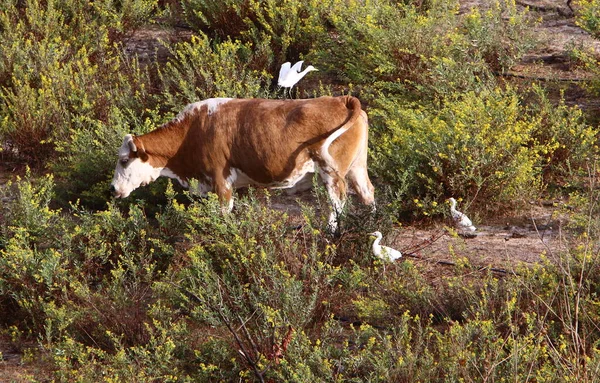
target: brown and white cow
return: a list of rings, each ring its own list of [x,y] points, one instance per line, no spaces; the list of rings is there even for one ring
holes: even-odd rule
[[[374,201],[373,188],[367,173],[368,122],[359,100],[350,96],[294,100],[244,99],[214,98],[190,104],[174,119],[156,130],[140,136],[126,135],[118,153],[119,157],[111,185],[113,196],[125,198],[135,189],[164,176],[177,179],[185,188],[191,178],[199,180],[199,193],[215,192],[224,207],[233,208],[232,189],[251,185],[272,188],[293,188],[311,181],[312,174],[317,171],[327,190],[333,205],[330,221],[333,230],[337,224],[337,215],[342,209],[346,196],[346,179],[363,203],[372,205]]]

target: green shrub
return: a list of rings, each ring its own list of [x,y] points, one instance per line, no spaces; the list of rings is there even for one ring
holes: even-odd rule
[[[562,97],[558,102],[552,102],[549,98],[546,91],[540,87],[534,85],[531,90],[532,96],[527,106],[528,113],[539,121],[538,128],[532,133],[535,141],[545,146],[541,153],[544,183],[564,187],[586,188],[585,181],[589,175],[588,167],[598,155],[598,129],[590,124],[586,119],[583,111],[577,107],[571,107],[566,105]]]
[[[600,37],[600,3],[596,0],[576,0],[576,24],[591,34],[595,37]]]
[[[537,41],[533,27],[536,23],[526,7],[523,11],[519,11],[515,0],[504,0],[495,2],[481,8],[474,7],[466,14],[460,29],[464,29],[465,38],[468,42],[468,56],[481,59],[493,70],[502,71],[509,69],[526,53],[536,45]]]
[[[435,214],[441,207],[440,200],[449,196],[458,196],[493,209],[492,204],[498,204],[496,210],[509,203],[514,207],[536,195],[543,189],[545,183],[575,183],[575,170],[583,167],[587,158],[598,152],[595,140],[597,130],[586,124],[581,111],[561,103],[557,106],[551,104],[542,88],[534,88],[534,95],[527,106],[522,105],[522,98],[511,88],[469,92],[459,96],[446,97],[435,110],[412,104],[404,105],[389,98],[379,98],[370,111],[373,136],[371,142],[372,170],[375,175],[392,186],[391,194],[401,201],[404,208],[417,214]]]
[[[237,201],[238,214],[221,216],[216,197],[203,202],[191,204],[187,211],[193,219],[187,223],[193,246],[185,253],[185,267],[177,266],[169,284],[163,284],[161,290],[171,296],[179,311],[188,312],[195,325],[203,328],[210,326],[229,333],[229,344],[242,350],[242,354],[228,354],[225,360],[209,358],[201,361],[206,366],[219,366],[235,355],[237,370],[229,372],[230,376],[255,376],[261,370],[284,356],[275,355],[273,349],[287,336],[292,336],[291,332],[300,332],[311,324],[313,316],[320,306],[322,290],[326,288],[333,272],[330,262],[335,253],[334,248],[329,248],[323,253],[319,250],[320,239],[312,234],[313,229],[308,226],[296,234],[302,236],[303,241],[291,242],[287,226],[287,217],[259,204],[254,199]],[[211,376],[215,379],[225,373],[217,368]],[[208,346],[214,347],[210,340]]]
[[[161,77],[164,89],[162,96],[166,105],[179,111],[185,104],[213,97],[259,97],[267,94],[263,88],[271,78],[269,74],[255,70],[250,68],[249,64],[256,54],[250,44],[230,40],[220,43],[213,43],[205,34],[197,36],[193,36],[190,41],[177,44],[172,50],[172,57],[161,72]]]
[[[11,2],[0,16],[0,32],[6,48],[0,54],[0,79],[4,79],[0,93],[0,111],[4,117],[0,122],[0,132],[7,154],[34,165],[46,165],[56,172],[59,186],[56,191],[64,201],[78,199],[88,206],[101,207],[106,203],[109,178],[115,161],[115,152],[124,136],[133,125],[136,130],[144,127],[138,119],[151,118],[146,110],[154,107],[150,98],[148,69],[140,67],[135,59],[129,59],[122,55],[120,46],[111,42],[115,25],[103,24],[104,20],[96,11],[108,12],[118,6],[110,2],[90,3],[73,0],[65,2],[26,2],[23,9]],[[117,11],[124,18],[129,17],[127,7],[136,5],[139,1],[130,1]],[[123,21],[131,27],[140,21]],[[125,26],[119,26],[123,32]]]
[[[67,326],[74,326],[81,330],[91,323],[102,324],[112,331],[120,330],[121,326],[137,328],[141,323],[134,315],[142,315],[146,310],[141,308],[149,302],[149,285],[173,254],[172,242],[163,241],[159,231],[155,232],[149,225],[144,213],[138,207],[132,207],[127,218],[112,205],[105,212],[91,213],[81,210],[76,210],[75,220],[49,207],[49,198],[45,199],[52,191],[52,179],[48,176],[41,184],[34,184],[30,179],[20,180],[17,185],[19,192],[16,200],[6,207],[6,218],[0,253],[0,261],[3,265],[0,279],[1,295],[15,301],[36,331],[43,325],[64,330],[63,311],[67,311],[71,322]],[[129,341],[143,335],[145,330],[141,328],[140,332],[122,330],[118,332],[127,335]],[[97,343],[103,337],[94,331],[83,332],[87,336],[98,336]],[[56,335],[48,327],[46,336],[49,342]],[[51,325],[55,314],[59,316],[57,325]],[[69,277],[70,273],[78,274],[74,279]],[[72,330],[78,337],[83,334]],[[134,317],[128,318],[130,312]]]
[[[29,174],[24,180],[17,178],[16,189],[16,200],[9,206],[3,206],[4,217],[0,249],[0,296],[7,298],[6,312],[11,312],[16,317],[39,330],[44,324],[43,312],[47,303],[64,296],[64,289],[69,279],[66,267],[67,259],[59,249],[68,244],[65,235],[68,229],[61,216],[61,211],[50,208],[54,185],[52,176],[47,176],[34,182]],[[18,308],[17,312],[7,309],[12,306],[9,302],[15,303]],[[12,188],[8,183],[2,194]]]
[[[50,207],[54,194],[54,177],[51,175],[47,175],[38,179],[34,179],[29,168],[27,168],[25,178],[17,177],[15,186],[10,182],[2,188],[3,196],[9,201],[14,199],[14,202],[10,206],[2,206],[5,208],[4,223],[2,227],[2,234],[5,239],[9,239],[14,230],[19,229],[24,229],[36,240],[44,241],[47,240],[52,243],[53,238],[44,238],[46,231],[60,220],[60,210],[55,210]],[[13,192],[17,196],[10,196]]]
[[[390,99],[381,99],[376,110],[371,112],[377,145],[372,150],[372,168],[376,175],[394,186],[397,197],[408,205],[421,204],[427,201],[439,202],[443,198],[449,196],[466,197],[468,201],[479,200],[488,203],[502,203],[536,195],[541,186],[539,169],[540,153],[544,143],[537,143],[532,139],[539,123],[536,119],[523,114],[518,97],[514,91],[497,90],[478,93],[469,92],[457,97],[450,97],[441,104],[438,112],[422,108],[400,107]],[[385,128],[378,125],[380,115],[386,123]]]
[[[67,138],[55,141],[55,149],[58,157],[54,159],[49,166],[59,178],[57,182],[57,196],[62,203],[66,205],[66,201],[78,201],[82,206],[95,209],[103,209],[110,199],[109,186],[113,176],[114,169],[117,159],[117,152],[122,143],[123,138],[127,133],[143,134],[160,126],[164,119],[158,111],[148,109],[141,111],[124,107],[111,106],[107,111],[106,121],[83,118],[84,122],[71,129]],[[164,191],[164,182],[159,182],[137,192],[134,196],[145,195],[150,202],[157,200],[154,194],[160,189],[160,196]],[[121,206],[128,204],[131,200],[120,201]]]
[[[211,31],[218,39],[235,38],[239,38],[243,32],[247,30],[247,26],[245,20],[246,14],[242,12],[248,8],[244,7],[244,1],[236,0],[217,1],[213,0],[183,0],[179,2],[182,9],[185,20],[190,26],[199,31]]]
[[[181,3],[188,22],[197,29],[210,32],[218,40],[239,39],[256,47],[268,48],[267,55],[262,56],[253,64],[255,69],[267,67],[272,70],[278,70],[280,64],[310,51],[316,37],[321,35],[325,30],[325,15],[330,12],[333,5],[332,1],[269,0],[265,1],[252,0],[248,1],[234,0],[223,1],[207,0],[182,0]]]
[[[138,324],[148,332],[148,337],[142,342],[132,346],[123,341],[123,335],[106,331],[111,345],[109,352],[97,346],[88,346],[67,335],[48,346],[48,351],[56,368],[54,374],[55,378],[59,381],[81,381],[85,382],[102,380],[111,381],[158,381],[163,382],[190,381],[182,369],[186,366],[179,359],[181,350],[186,343],[187,330],[183,322],[165,322],[158,317]],[[162,313],[166,310],[158,305],[154,305],[150,310]]]
[[[16,189],[17,199],[3,205],[0,260],[0,323],[39,340],[39,356],[52,365],[57,381],[125,380],[132,381],[263,380],[316,382],[321,381],[402,381],[409,380],[477,381],[481,375],[497,381],[525,381],[533,376],[539,381],[592,381],[594,368],[599,364],[597,318],[600,266],[594,255],[597,251],[596,193],[594,189],[562,214],[572,214],[580,236],[569,239],[568,246],[562,253],[550,253],[540,265],[515,267],[516,274],[500,276],[479,271],[460,256],[460,249],[448,249],[458,266],[430,279],[422,274],[431,268],[407,259],[385,266],[371,255],[365,234],[347,230],[337,241],[323,235],[314,221],[325,227],[306,206],[301,224],[270,208],[268,195],[258,198],[254,191],[238,200],[233,214],[222,214],[216,197],[178,202],[173,188],[167,184],[166,203],[153,220],[135,203],[122,213],[113,203],[104,211],[90,212],[74,204],[68,211],[52,209],[52,177],[35,180],[30,176],[3,190]]]
[[[4,116],[0,121],[0,134],[6,154],[33,165],[46,165],[54,171],[60,186],[56,191],[63,201],[78,199],[87,206],[104,207],[108,194],[108,182],[122,137],[132,129],[143,132],[150,125],[156,124],[155,102],[151,97],[149,68],[140,68],[136,59],[124,57],[120,46],[113,41],[115,36],[137,26],[155,7],[152,2],[134,0],[119,4],[108,1],[88,3],[77,0],[71,0],[64,2],[10,2],[0,15],[0,37],[5,48],[0,53],[0,113]]]
[[[336,2],[327,20],[334,26],[329,36],[324,36],[316,42],[314,62],[319,62],[319,66],[339,75],[345,80],[360,85],[373,85],[379,81],[396,82],[402,84],[405,80],[420,83],[427,69],[427,57],[422,50],[431,48],[431,31],[438,26],[448,27],[450,20],[446,12],[439,12],[434,16],[441,16],[440,21],[421,15],[415,8],[383,0],[371,2],[368,7],[357,1],[345,2]],[[446,7],[440,4],[447,11],[452,5]]]
[[[597,40],[600,36],[600,3],[596,0],[579,0],[575,2],[575,23],[580,27],[592,35]],[[577,61],[586,71],[591,74],[583,85],[586,89],[597,96],[600,92],[600,67],[593,48],[581,45],[575,47],[572,52],[573,56]]]
[[[526,12],[518,11],[513,1],[496,2],[488,11],[481,13],[475,8],[462,18],[458,13],[458,2],[432,1],[425,8],[382,0],[369,2],[369,7],[358,1],[338,1],[327,17],[333,28],[329,36],[324,36],[316,41],[314,51],[308,58],[345,80],[365,88],[365,97],[381,97],[377,90],[381,90],[386,94],[400,94],[407,98],[441,97],[456,91],[476,90],[494,82],[489,69],[506,69],[534,43],[530,32],[532,24]]]
[[[126,0],[122,1],[108,0],[95,1],[89,5],[94,12],[98,15],[98,20],[100,24],[110,26],[114,33],[126,33],[131,31],[148,23],[158,11],[158,0]]]
[[[26,2],[23,9],[19,8],[16,2],[10,2],[0,16],[0,35],[4,48],[0,54],[0,111],[4,117],[0,122],[0,134],[5,145],[20,158],[33,163],[44,163],[52,154],[55,144],[68,142],[73,131],[86,130],[90,127],[106,121],[111,108],[142,110],[147,106],[147,79],[135,62],[131,63],[121,55],[119,47],[110,41],[111,28],[99,22],[92,6],[98,4],[73,0],[68,2],[54,3]]]

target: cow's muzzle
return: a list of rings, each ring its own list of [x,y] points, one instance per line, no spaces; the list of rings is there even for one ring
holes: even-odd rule
[[[117,197],[118,199],[118,193],[114,185],[111,184],[109,189],[111,194],[113,197]]]

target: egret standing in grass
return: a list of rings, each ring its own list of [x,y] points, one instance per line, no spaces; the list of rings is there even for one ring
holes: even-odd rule
[[[378,230],[368,235],[376,238],[372,246],[372,250],[374,255],[385,261],[394,261],[402,257],[401,252],[395,249],[386,246],[378,245],[382,239],[382,234]]]
[[[476,231],[476,227],[475,227],[470,219],[463,213],[457,210],[456,211],[456,207],[457,201],[453,198],[449,198],[448,202],[449,201],[451,205],[450,208],[451,215],[454,221],[456,226],[459,230],[463,230],[472,232]]]
[[[310,71],[316,71],[317,69],[310,65],[301,72],[303,61],[297,61],[292,67],[290,62],[286,62],[282,65],[279,73],[278,82],[278,86],[289,89],[290,96],[291,98],[291,91],[292,87]],[[285,96],[285,89],[284,94]]]

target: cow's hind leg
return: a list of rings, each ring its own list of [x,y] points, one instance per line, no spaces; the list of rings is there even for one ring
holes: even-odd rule
[[[373,210],[375,210],[374,187],[370,181],[366,167],[358,166],[353,166],[349,171],[347,175],[348,180],[352,189],[356,192],[360,199],[363,204],[371,206]]]
[[[329,196],[332,210],[328,220],[328,230],[333,233],[337,232],[338,228],[339,217],[341,216],[344,206],[346,198],[346,184],[344,178],[339,175],[338,172],[329,166],[325,165],[326,166],[319,166],[319,175],[321,180],[325,186]]]
[[[374,188],[368,176],[367,163],[368,140],[367,136],[368,132],[368,124],[366,115],[363,115],[361,121],[360,130],[362,134],[360,136],[360,143],[355,147],[359,147],[358,151],[354,157],[347,174],[346,178],[349,182],[350,186],[357,194],[363,204],[370,205],[374,211],[375,209]]]

